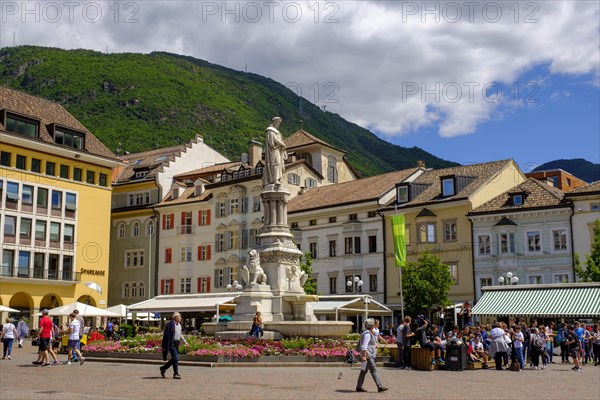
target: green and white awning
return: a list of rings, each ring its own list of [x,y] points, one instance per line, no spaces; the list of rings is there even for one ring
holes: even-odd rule
[[[577,283],[573,284],[539,285],[529,285],[489,287],[483,288],[484,293],[482,297],[473,308],[472,314],[482,315],[509,316],[563,317],[585,317],[596,318],[600,317],[600,283]]]

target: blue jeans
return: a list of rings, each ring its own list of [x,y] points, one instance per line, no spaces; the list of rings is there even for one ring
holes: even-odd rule
[[[171,357],[161,368],[165,371],[173,365],[173,369],[174,375],[178,375],[178,350],[179,342],[174,340],[173,344],[169,350]]]
[[[517,356],[518,361],[521,369],[524,369],[524,364],[523,347],[519,347],[514,349]]]
[[[3,357],[10,356],[11,356],[12,347],[13,341],[14,343],[14,338],[3,338],[4,347],[3,348]]]

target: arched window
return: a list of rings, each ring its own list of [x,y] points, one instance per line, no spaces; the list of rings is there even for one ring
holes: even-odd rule
[[[137,286],[135,282],[134,281],[131,285],[131,297],[135,298],[136,296],[137,298]]]
[[[154,228],[155,230],[154,222],[151,218],[148,223],[146,225],[146,235],[147,237],[151,237],[154,236]]]
[[[138,293],[139,297],[145,297],[145,287],[144,282],[139,282],[138,285]]]
[[[130,295],[129,284],[128,282],[124,282],[123,285],[123,293],[122,297],[125,298],[129,298]]]
[[[122,239],[125,238],[125,223],[121,222],[122,223],[119,223],[117,231],[118,233],[117,235],[118,239]]]
[[[138,221],[135,221],[132,225],[132,232],[131,236],[134,237],[139,237],[140,225]]]
[[[337,183],[338,181],[337,161],[335,157],[331,155],[326,159],[328,160],[327,171],[327,177],[329,182],[333,183]]]

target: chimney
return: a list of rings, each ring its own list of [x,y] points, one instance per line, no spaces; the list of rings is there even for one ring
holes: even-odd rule
[[[417,167],[420,168],[421,168],[425,169],[426,167],[425,161],[422,160],[418,160],[417,163]]]
[[[249,142],[248,153],[248,164],[253,167],[261,160],[262,156],[263,148],[261,143],[253,140]]]
[[[244,164],[248,164],[249,160],[249,154],[244,152],[244,153],[241,154],[241,163]]]

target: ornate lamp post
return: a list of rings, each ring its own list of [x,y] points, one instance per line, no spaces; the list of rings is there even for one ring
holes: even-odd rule
[[[364,282],[357,276],[355,276],[352,281],[350,278],[346,283],[346,284],[349,288],[352,287],[353,287],[353,293],[355,294],[359,292]]]
[[[515,285],[519,282],[519,278],[511,272],[507,272],[506,277],[506,279],[503,275],[498,277],[498,281],[500,285]]]
[[[228,284],[226,287],[228,291],[232,291],[238,292],[242,291],[243,288],[241,284],[239,284],[237,280],[234,280],[232,284]]]

